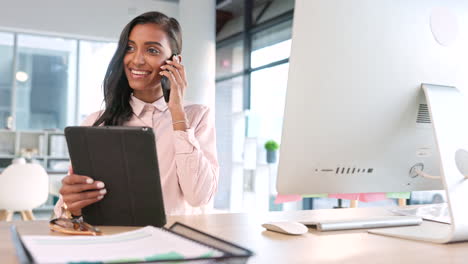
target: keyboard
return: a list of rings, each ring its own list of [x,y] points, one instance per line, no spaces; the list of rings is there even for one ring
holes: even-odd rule
[[[447,203],[441,203],[437,204],[432,204],[415,208],[394,208],[388,209],[392,212],[399,215],[413,216],[417,216],[422,218],[426,220],[434,221],[447,224],[451,224],[451,220]]]
[[[414,240],[425,241],[439,243],[446,243],[451,241],[451,225],[449,225],[432,221],[424,221],[421,225],[417,226],[400,227],[392,228],[376,229],[372,229],[368,230],[369,233],[374,234],[395,237]]]

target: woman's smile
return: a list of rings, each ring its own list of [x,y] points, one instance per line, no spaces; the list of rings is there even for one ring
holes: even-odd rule
[[[130,77],[135,80],[139,80],[147,78],[152,72],[152,71],[143,70],[135,69],[130,68]]]

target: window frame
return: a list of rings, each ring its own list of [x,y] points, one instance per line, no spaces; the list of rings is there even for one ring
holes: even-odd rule
[[[251,107],[250,105],[251,93],[251,74],[256,71],[277,66],[289,62],[289,56],[288,58],[276,61],[254,68],[251,67],[252,39],[254,34],[264,31],[286,22],[293,21],[294,9],[284,12],[277,16],[257,24],[253,24],[253,13],[254,0],[244,0],[244,28],[243,32],[236,33],[230,36],[216,42],[216,50],[242,40],[243,42],[243,59],[244,67],[242,71],[236,72],[218,78],[214,81],[218,83],[238,77],[243,76],[244,84],[243,99],[244,111],[249,111]],[[256,22],[262,16],[264,12],[261,12],[255,20]],[[247,136],[248,127],[246,122],[246,128],[245,135]]]
[[[242,0],[244,3],[244,11],[243,18],[244,20],[243,31],[231,35],[216,41],[216,50],[231,45],[236,42],[243,41],[243,68],[239,71],[224,75],[215,78],[216,88],[223,83],[240,77],[243,79],[242,96],[243,113],[236,113],[244,116],[243,124],[243,136],[247,138],[249,129],[248,126],[248,119],[244,117],[251,109],[250,101],[251,99],[251,76],[254,72],[289,63],[289,57],[254,68],[251,67],[252,41],[253,35],[269,29],[286,22],[293,22],[294,9],[282,13],[272,18],[258,23],[254,23],[262,17],[269,5],[265,5],[264,9],[260,11],[254,19],[253,4],[255,0]],[[232,178],[232,168],[229,176],[225,175],[230,180],[229,193],[227,201],[225,201],[223,196],[223,201],[227,203],[227,209],[236,211],[240,208],[238,193],[241,187],[238,183],[242,180]],[[239,161],[232,160],[227,162],[232,162],[239,168]],[[224,203],[221,208],[226,208]],[[232,150],[225,150],[232,153]],[[215,199],[215,204],[218,202]]]

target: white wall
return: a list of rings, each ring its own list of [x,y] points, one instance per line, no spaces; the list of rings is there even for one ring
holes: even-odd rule
[[[109,40],[114,41],[118,40],[119,35],[124,26],[134,17],[146,11],[159,11],[169,16],[178,18],[178,1],[144,0],[35,0],[10,0],[3,2],[0,11],[0,30],[35,33],[41,33],[51,35],[67,36],[77,38],[99,40]]]
[[[216,54],[215,45],[215,0],[179,0],[179,21],[182,27],[183,43],[182,53],[183,57],[182,62],[185,66],[189,85],[187,89],[185,97],[188,101],[207,105],[214,109],[215,97],[215,58]]]

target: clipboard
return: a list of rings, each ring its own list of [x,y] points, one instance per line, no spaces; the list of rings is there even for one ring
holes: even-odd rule
[[[181,259],[180,260],[174,259],[162,259],[147,261],[143,261],[146,263],[177,263],[181,262],[212,263],[240,264],[247,263],[248,259],[255,254],[250,250],[233,243],[224,240],[178,222],[176,222],[168,228],[161,228],[161,229],[194,242],[217,250],[223,253],[222,256],[210,257],[212,256]],[[15,225],[11,225],[10,228],[11,235],[18,259],[21,264],[26,263],[36,263],[36,262],[31,253],[24,244],[18,231]],[[125,263],[141,263],[141,260],[133,261],[129,260]]]
[[[155,140],[155,136],[152,129],[148,127],[132,127],[110,126],[91,127],[69,126],[64,130],[73,169],[74,173],[91,177],[96,181],[103,181],[107,192],[103,199],[82,209],[83,218],[88,223],[94,225],[143,226],[149,225],[160,227],[166,225],[166,218],[162,193]]]

